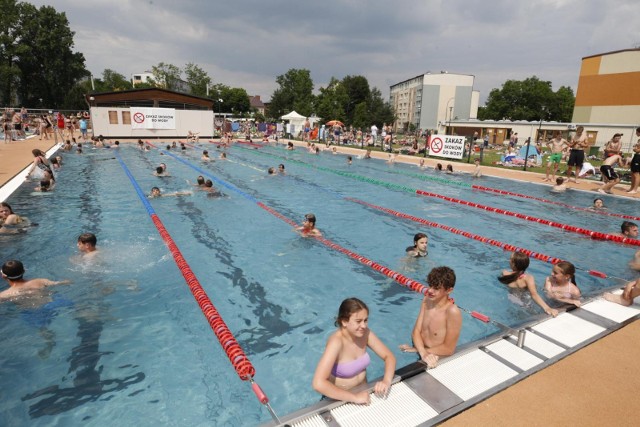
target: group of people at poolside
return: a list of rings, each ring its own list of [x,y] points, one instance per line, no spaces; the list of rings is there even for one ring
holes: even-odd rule
[[[561,161],[568,155],[566,173],[569,181],[578,182],[578,178],[586,175],[591,169],[595,174],[595,170],[585,159],[585,149],[591,145],[584,130],[584,126],[577,126],[575,134],[567,142],[558,131],[552,139],[547,142],[547,146],[550,152],[546,167],[546,175],[543,181],[556,182],[556,186],[562,186],[565,180],[556,177]],[[633,148],[633,156],[625,157],[622,150],[621,133],[616,133],[604,146],[604,158],[600,170],[604,184],[597,192],[611,194],[613,189],[620,181],[620,177],[615,168],[620,167],[629,167],[631,174],[631,181],[630,186],[626,193],[631,194],[637,193],[640,185],[640,126],[635,132],[638,139]],[[575,177],[573,172],[575,167]]]
[[[368,328],[369,310],[366,304],[353,296],[344,300],[340,305],[335,323],[337,330],[329,337],[313,377],[313,388],[325,397],[360,404],[368,404],[370,400],[370,390],[357,387],[367,383],[366,370],[371,361],[367,349],[372,350],[384,363],[384,375],[373,387],[373,392],[382,397],[389,391],[395,370],[396,359],[392,351]],[[400,344],[399,349],[404,352],[417,352],[420,361],[430,368],[437,366],[440,357],[450,356],[455,352],[462,325],[461,310],[451,297],[456,281],[455,273],[450,267],[440,266],[432,269],[427,276],[428,287],[422,302],[411,334],[412,344]],[[531,260],[525,252],[517,251],[510,256],[510,269],[503,271],[498,280],[514,292],[526,292],[545,313],[554,317],[558,315],[559,309],[552,307],[539,295],[534,276],[526,272]],[[576,268],[571,262],[561,261],[552,266],[550,275],[545,278],[544,289],[546,297],[550,300],[579,307],[581,303],[581,292],[576,282]],[[623,305],[630,305],[636,297],[640,296],[640,278],[627,284],[621,294],[605,293],[605,299]],[[407,256],[419,258],[428,256],[428,236],[423,232],[414,235],[414,243],[405,250]],[[304,225],[296,230],[306,235],[322,235],[315,227],[316,215],[306,214]],[[638,226],[626,220],[621,227],[621,235],[632,238],[638,238]],[[640,250],[636,255],[638,264],[632,267],[640,270]]]

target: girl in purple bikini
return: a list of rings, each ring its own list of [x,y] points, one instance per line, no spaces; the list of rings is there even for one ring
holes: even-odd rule
[[[365,303],[356,298],[348,298],[341,303],[335,324],[339,329],[329,337],[325,350],[317,366],[313,380],[313,386],[315,390],[327,397],[337,400],[350,402],[358,404],[370,404],[370,392],[366,390],[355,393],[350,390],[359,385],[367,382],[366,369],[370,362],[370,357],[366,350],[368,346],[384,361],[385,367],[383,379],[375,384],[374,392],[380,396],[388,393],[394,375],[396,360],[394,355],[368,327],[369,310]]]

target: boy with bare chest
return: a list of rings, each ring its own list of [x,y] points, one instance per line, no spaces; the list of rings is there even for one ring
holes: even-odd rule
[[[462,322],[462,318],[460,310],[449,296],[453,289],[456,279],[455,273],[451,268],[442,266],[432,269],[427,278],[429,288],[421,304],[420,311],[412,333],[413,347],[404,344],[399,347],[403,352],[416,352],[420,354],[420,358],[431,368],[435,367],[440,356],[448,356],[454,353],[460,333]]]

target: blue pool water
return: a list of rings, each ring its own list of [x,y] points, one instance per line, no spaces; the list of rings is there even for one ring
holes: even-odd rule
[[[414,357],[397,351],[398,345],[409,341],[421,297],[362,264],[315,241],[297,236],[290,225],[258,206],[257,200],[300,224],[305,213],[314,212],[325,237],[339,245],[422,283],[432,266],[449,265],[459,277],[453,295],[461,307],[480,312],[512,327],[541,315],[541,309],[527,301],[517,305],[495,278],[508,266],[509,252],[436,228],[430,228],[353,203],[345,198],[357,199],[576,263],[578,284],[587,299],[620,282],[592,277],[585,270],[594,269],[626,280],[636,277],[626,264],[637,248],[591,239],[545,226],[391,188],[390,184],[428,191],[598,231],[617,232],[622,219],[521,199],[475,191],[451,182],[473,183],[467,175],[448,176],[406,165],[356,159],[348,166],[344,156],[315,155],[273,147],[256,150],[240,144],[229,151],[229,160],[204,164],[197,149],[171,156],[124,146],[118,152],[137,183],[146,192],[156,185],[166,192],[190,190],[197,174],[206,173],[226,195],[215,199],[196,191],[192,196],[151,199],[151,205],[254,366],[257,380],[280,415],[314,403],[320,398],[311,388],[311,377],[333,325],[338,305],[345,297],[358,296],[370,306],[370,326],[395,353],[400,367],[414,361]],[[16,258],[24,261],[28,276],[72,280],[73,284],[53,289],[58,306],[48,310],[6,303],[0,304],[0,380],[0,410],[7,425],[139,425],[256,425],[271,419],[251,391],[249,384],[239,379],[217,341],[113,150],[89,150],[83,155],[66,155],[56,190],[49,194],[32,193],[33,184],[23,185],[8,201],[16,212],[38,224],[20,235],[0,236],[2,260]],[[588,207],[595,196],[577,191],[553,196],[547,187],[484,177],[482,185]],[[80,260],[75,245],[78,234],[88,231],[97,234],[102,255],[95,263]],[[496,333],[496,327],[464,315],[460,345]],[[419,230],[430,235],[428,259],[405,260],[404,251]],[[609,211],[635,215],[636,202],[606,197]],[[541,289],[552,265],[533,260],[529,269]],[[266,176],[267,167],[285,163],[288,176]],[[151,174],[159,162],[165,162],[172,177],[160,178]],[[382,375],[382,364],[374,357],[368,378]],[[452,182],[420,179],[415,174]]]

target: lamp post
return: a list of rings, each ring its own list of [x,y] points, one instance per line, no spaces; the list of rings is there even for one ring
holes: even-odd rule
[[[449,118],[448,123],[449,123],[448,127],[445,131],[446,135],[447,134],[449,133],[449,129],[451,125],[452,111],[455,104],[450,106],[451,101],[455,101],[455,97],[451,97],[447,102],[447,105],[445,111],[445,123],[446,121],[446,111],[449,110]]]

